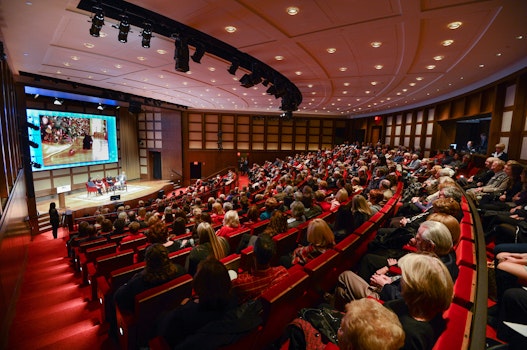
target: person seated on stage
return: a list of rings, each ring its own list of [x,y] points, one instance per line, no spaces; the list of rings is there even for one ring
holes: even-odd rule
[[[107,189],[105,183],[99,178],[98,178],[94,181],[99,191],[103,192],[107,192]]]
[[[342,319],[340,328],[337,334],[339,342],[338,349],[345,350],[361,349],[364,350],[375,350],[379,349],[392,350],[397,350],[402,348],[404,344],[405,333],[397,315],[377,301],[367,298],[353,301],[346,305],[346,312]],[[328,348],[338,348],[336,346]]]
[[[120,191],[126,185],[127,177],[125,172],[123,171],[122,173],[115,178],[115,185]]]
[[[87,183],[88,187],[93,188],[97,188],[98,194],[102,195],[102,193],[101,188],[97,186],[95,182],[90,178]]]
[[[240,274],[233,282],[233,290],[238,297],[240,304],[252,299],[259,297],[264,291],[289,276],[286,268],[282,266],[272,267],[269,265],[276,252],[276,244],[269,234],[261,234],[256,240],[254,247],[254,270]]]

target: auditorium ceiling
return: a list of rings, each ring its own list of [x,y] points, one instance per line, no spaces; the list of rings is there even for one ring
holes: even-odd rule
[[[268,65],[291,81],[301,92],[303,100],[295,114],[358,117],[416,107],[443,100],[481,87],[527,66],[527,1],[519,0],[289,0],[130,0],[132,4],[163,15],[224,42]],[[149,48],[142,48],[142,28],[131,25],[126,44],[117,41],[119,20],[107,18],[98,38],[89,34],[93,12],[78,9],[79,0],[0,0],[0,39],[4,44],[8,62],[15,74],[37,75],[72,82],[72,91],[78,83],[184,106],[199,110],[261,114],[280,113],[280,100],[266,93],[268,87],[260,84],[248,88],[242,87],[239,79],[250,70],[239,68],[233,76],[226,71],[232,62],[205,52],[199,64],[189,60],[190,70],[186,73],[176,71],[174,61],[174,39],[156,33],[157,23],[153,23],[153,34]],[[288,13],[291,7],[297,7],[297,14]],[[228,26],[237,28],[231,33],[226,30]],[[190,47],[190,56],[194,53],[195,47]],[[103,3],[120,3],[108,0]]]

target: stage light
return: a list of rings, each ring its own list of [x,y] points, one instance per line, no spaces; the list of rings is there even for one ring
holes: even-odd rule
[[[63,103],[63,100],[60,100],[57,98],[56,97],[53,103],[55,105],[59,105],[60,107]]]
[[[28,127],[36,131],[40,130],[39,126],[36,125],[29,122],[26,122],[27,127]]]
[[[145,48],[150,48],[150,43],[152,36],[152,24],[148,22],[147,21],[144,25],[144,27],[142,33],[141,32],[142,38],[142,47]]]
[[[189,58],[188,39],[181,35],[177,34],[174,36],[175,40],[175,50],[174,54],[175,64],[175,71],[186,72],[190,71],[189,64]]]
[[[231,75],[235,75],[236,72],[239,67],[239,61],[237,59],[233,59],[231,65],[228,69],[228,71]]]
[[[248,88],[249,88],[258,84],[262,81],[262,79],[258,72],[254,71],[252,73],[248,74],[246,74],[240,78],[240,82],[243,87]]]
[[[33,148],[39,148],[39,145],[33,141],[29,140],[28,139],[28,144]]]
[[[38,93],[34,95],[34,99],[37,99],[40,95]]]
[[[100,102],[99,105],[98,104],[97,109],[101,111],[105,109],[105,108]]]
[[[42,165],[33,161],[31,161],[30,164],[33,168],[39,169],[43,166]]]
[[[191,57],[194,62],[199,63],[200,63],[201,60],[205,53],[205,49],[203,44],[199,43],[198,43],[195,48],[195,52],[194,53]]]
[[[285,120],[291,120],[293,116],[293,112],[291,111],[285,111],[284,113],[280,114],[280,118],[284,119]]]
[[[126,15],[121,15],[121,20],[119,24],[119,26],[113,25],[114,28],[118,28],[119,30],[118,38],[119,42],[124,43],[128,42],[127,41],[128,34],[130,30],[130,26],[128,16]]]
[[[102,8],[98,7],[94,7],[95,13],[92,18],[91,20],[92,24],[90,29],[89,31],[91,36],[98,37],[100,36],[100,29],[101,31],[103,24],[104,26],[104,14]]]
[[[7,57],[4,50],[4,45],[2,41],[0,41],[0,61],[5,61],[6,57]]]

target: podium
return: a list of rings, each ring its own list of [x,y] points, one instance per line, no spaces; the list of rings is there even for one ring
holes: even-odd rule
[[[67,185],[63,186],[61,186],[57,187],[57,191],[59,202],[59,206],[57,207],[65,209],[66,207],[65,197],[65,193],[71,191],[71,185]]]

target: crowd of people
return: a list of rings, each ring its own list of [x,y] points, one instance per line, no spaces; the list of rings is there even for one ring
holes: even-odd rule
[[[163,256],[152,260],[159,265],[166,254],[187,247],[192,247],[185,266],[170,267],[164,278],[145,280],[126,284],[115,295],[115,303],[125,306],[119,295],[129,295],[184,273],[194,275],[195,297],[169,315],[163,315],[159,333],[174,347],[191,337],[206,323],[221,320],[230,310],[257,298],[260,294],[285,278],[290,267],[297,264],[303,265],[330,249],[375,214],[394,194],[398,181],[405,181],[404,202],[387,226],[380,229],[359,264],[340,275],[334,294],[334,308],[351,316],[356,301],[366,298],[380,300],[395,317],[387,318],[393,332],[402,327],[404,332],[392,348],[417,349],[431,349],[445,327],[442,315],[452,300],[452,287],[458,273],[454,248],[459,241],[460,233],[462,186],[478,206],[487,231],[484,237],[497,243],[496,266],[498,282],[498,311],[494,314],[501,330],[503,322],[518,320],[509,313],[513,293],[522,293],[519,287],[527,280],[527,250],[522,250],[522,225],[527,231],[527,177],[523,166],[514,160],[503,160],[504,148],[501,144],[496,145],[496,154],[486,159],[486,168],[468,177],[473,168],[471,154],[459,154],[453,149],[424,158],[420,150],[354,143],[336,146],[332,149],[310,152],[246,167],[249,185],[221,193],[214,189],[236,180],[235,173],[198,181],[193,185],[170,196],[147,203],[140,202],[138,208],[121,207],[111,230],[106,219],[107,208],[100,208],[96,225],[81,223],[77,237],[72,238],[71,244],[93,239],[110,230],[111,234],[129,232],[130,236],[145,234],[150,245],[144,256],[148,267],[151,254],[156,251]],[[247,246],[254,246],[254,267],[249,271],[230,275],[215,263],[235,251],[239,252]],[[273,236],[301,225],[307,225],[306,235],[298,247],[287,254],[277,257]],[[268,222],[267,228],[257,236],[245,235],[238,247],[230,247],[227,239],[232,233],[257,225],[264,221]],[[199,276],[210,268],[211,280],[218,279],[218,289],[207,282],[200,282]],[[352,332],[352,320],[345,315],[341,332]],[[329,223],[317,216],[334,211],[335,222]],[[507,341],[514,341],[514,336],[503,330],[497,334]],[[348,333],[339,335],[347,345],[355,343]],[[371,320],[371,327],[387,327]],[[191,327],[184,323],[190,319],[197,322]],[[203,316],[188,316],[191,311]]]

